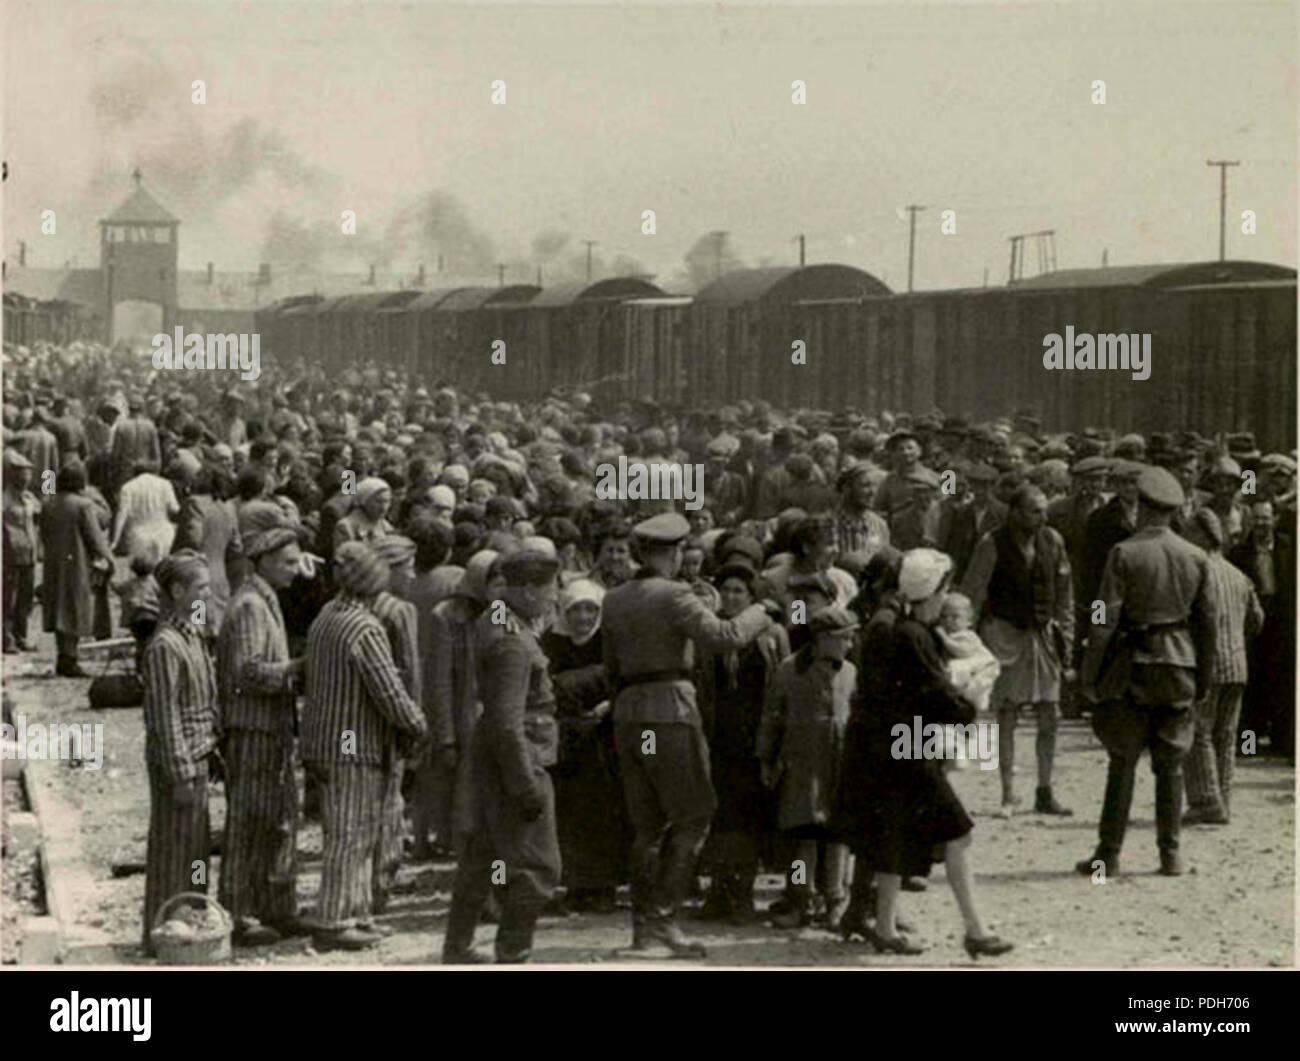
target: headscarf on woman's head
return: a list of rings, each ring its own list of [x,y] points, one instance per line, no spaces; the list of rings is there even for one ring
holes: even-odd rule
[[[367,477],[359,482],[356,487],[356,497],[358,506],[363,506],[383,491],[391,491],[391,487],[384,479],[377,477]]]
[[[904,600],[912,604],[926,600],[937,592],[953,568],[952,558],[941,552],[928,548],[915,548],[904,553],[899,574],[899,591]]]
[[[568,613],[571,608],[580,603],[593,603],[602,608],[605,590],[595,583],[587,579],[577,579],[565,586],[560,592],[558,614],[554,631],[568,638],[576,645],[586,644],[600,628],[600,615],[598,614],[596,623],[589,634],[578,640],[571,631],[568,620]]]

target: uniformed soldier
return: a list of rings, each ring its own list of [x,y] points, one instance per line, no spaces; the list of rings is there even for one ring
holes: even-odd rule
[[[684,896],[717,803],[709,774],[709,757],[691,676],[693,642],[721,651],[739,650],[772,623],[763,605],[755,604],[726,621],[710,611],[684,582],[676,581],[689,524],[680,514],[666,513],[641,522],[633,529],[640,542],[643,566],[633,580],[609,591],[605,598],[602,621],[604,659],[614,690],[615,739],[629,815],[635,831],[633,846],[633,950],[661,942],[678,956],[703,956],[703,947],[687,942],[675,921],[677,907]]]
[[[496,940],[496,958],[499,963],[524,962],[530,956],[537,917],[559,883],[561,868],[552,782],[546,768],[556,763],[558,742],[554,699],[547,660],[538,643],[534,626],[550,613],[555,601],[559,560],[542,551],[522,549],[502,558],[499,569],[505,580],[501,601],[492,601],[477,622],[477,684],[483,712],[475,734],[472,752],[474,827],[457,870],[442,957],[444,964],[477,964],[485,960],[473,951],[474,933],[484,903],[493,884],[501,886],[501,910]]]
[[[1092,625],[1083,659],[1083,694],[1096,703],[1092,726],[1109,753],[1109,768],[1095,855],[1076,864],[1078,872],[1090,876],[1097,860],[1103,861],[1107,875],[1118,873],[1118,859],[1129,817],[1137,764],[1143,749],[1150,749],[1156,784],[1156,819],[1161,875],[1176,876],[1182,873],[1179,844],[1183,759],[1192,744],[1194,729],[1193,703],[1202,700],[1210,689],[1214,661],[1215,619],[1206,553],[1171,531],[1169,520],[1185,499],[1179,482],[1165,469],[1148,467],[1138,477],[1138,531],[1111,549],[1102,577],[1099,598],[1105,605],[1104,623]]]

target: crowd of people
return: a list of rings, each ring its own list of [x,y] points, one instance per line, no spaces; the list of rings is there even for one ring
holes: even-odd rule
[[[977,424],[941,414],[774,409],[762,401],[691,410],[564,390],[509,404],[367,363],[329,377],[318,365],[267,366],[255,385],[218,372],[171,374],[127,349],[77,343],[4,352],[3,652],[30,652],[33,608],[55,640],[58,676],[83,677],[78,643],[128,632],[138,643],[151,803],[143,945],[162,902],[191,885],[191,862],[208,857],[208,782],[224,783],[228,808],[218,893],[246,947],[311,933],[318,947],[372,948],[402,861],[455,857],[458,867],[442,952],[447,963],[476,962],[475,928],[494,919],[498,961],[526,960],[543,912],[613,912],[630,884],[634,948],[700,955],[677,918],[693,895],[702,919],[823,927],[890,953],[918,953],[897,901],[943,860],[972,956],[1011,949],[981,921],[970,857],[972,819],[948,780],[949,761],[898,755],[896,725],[996,722],[1002,817],[1018,815],[1016,724],[1023,712],[1034,719],[1037,814],[1071,815],[1052,788],[1059,720],[1088,714],[1110,757],[1096,849],[1078,871],[1117,873],[1139,754],[1152,752],[1161,873],[1181,874],[1180,826],[1229,822],[1233,763],[1240,750],[1294,756],[1296,462],[1292,453],[1260,453],[1251,434],[1048,432],[1032,410]],[[599,497],[596,468],[621,457],[651,465],[704,465],[704,506]],[[301,917],[295,903],[296,832],[304,815],[323,822],[323,880],[316,909]],[[754,880],[765,865],[787,878],[784,893],[765,912],[755,909]]]

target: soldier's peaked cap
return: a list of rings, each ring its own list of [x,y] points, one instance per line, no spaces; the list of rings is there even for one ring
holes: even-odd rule
[[[1165,469],[1160,467],[1147,467],[1138,475],[1137,484],[1139,496],[1150,505],[1160,508],[1170,509],[1180,507],[1186,499],[1183,490],[1177,479]]]
[[[633,529],[636,536],[649,543],[661,545],[674,544],[688,536],[690,532],[690,525],[684,517],[677,513],[664,513],[645,520],[635,525]]]

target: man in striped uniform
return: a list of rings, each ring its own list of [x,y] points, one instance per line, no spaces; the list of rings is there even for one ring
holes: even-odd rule
[[[146,954],[154,954],[150,934],[159,907],[179,892],[207,890],[206,862],[209,856],[208,759],[218,747],[217,683],[200,624],[209,597],[210,585],[206,558],[191,550],[182,550],[165,558],[154,571],[167,613],[145,650],[143,662],[145,745],[150,794],[150,815],[147,850],[143,940]]]
[[[390,588],[380,593],[374,605],[374,612],[383,626],[396,665],[407,693],[416,704],[421,704],[421,666],[419,657],[417,613],[408,596],[414,573],[415,543],[407,537],[394,534],[375,539],[372,545],[376,553],[390,566]],[[374,912],[383,913],[403,858],[404,802],[401,790],[406,755],[391,762],[385,779],[383,823],[383,836],[374,865],[372,886]]]
[[[276,592],[288,586],[296,576],[301,556],[294,529],[282,527],[262,532],[246,544],[245,554],[254,565],[229,604],[218,640],[218,677],[225,727],[226,786],[228,807],[219,891],[220,901],[236,921],[235,942],[251,946],[277,941],[282,931],[295,932],[296,835],[298,803],[293,764],[296,691],[301,682],[303,660],[290,660],[284,621]]]
[[[1215,654],[1209,695],[1196,704],[1195,737],[1184,770],[1188,807],[1182,824],[1227,824],[1229,820],[1231,784],[1235,760],[1238,722],[1248,675],[1246,641],[1259,633],[1264,623],[1264,611],[1251,580],[1222,556],[1224,533],[1218,515],[1206,507],[1193,512],[1192,525],[1209,558],[1209,595],[1215,606]]]
[[[384,784],[402,737],[422,738],[428,729],[422,712],[405,690],[382,625],[371,609],[390,579],[388,565],[367,546],[359,542],[342,542],[334,557],[339,591],[310,626],[307,649],[302,758],[322,780],[324,848],[316,943],[319,948],[366,949],[381,940],[371,921],[373,863],[382,838]]]
[[[537,917],[559,882],[561,868],[552,783],[547,768],[557,761],[558,733],[548,663],[533,628],[554,606],[559,560],[539,550],[522,549],[503,558],[500,569],[506,583],[500,601],[493,601],[477,621],[477,687],[483,710],[471,751],[474,804],[473,830],[458,866],[442,956],[444,964],[472,964],[484,960],[473,952],[474,933],[483,905],[494,884],[502,885],[501,911],[495,949],[498,963],[524,962],[530,956]]]

